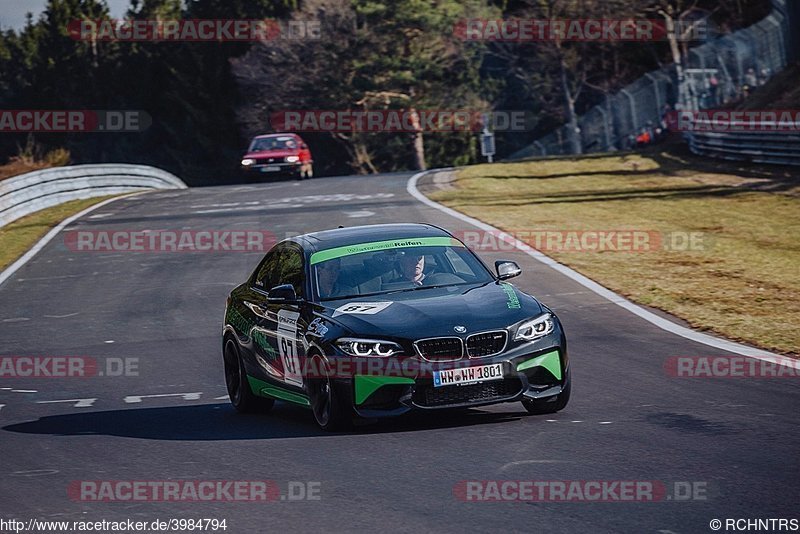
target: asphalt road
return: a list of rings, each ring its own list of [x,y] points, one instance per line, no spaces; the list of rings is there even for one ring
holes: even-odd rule
[[[663,363],[672,356],[721,355],[720,351],[664,332],[521,253],[481,254],[488,262],[502,256],[518,261],[525,271],[514,283],[556,309],[567,329],[573,373],[573,396],[567,409],[553,416],[528,416],[519,403],[455,413],[415,415],[366,426],[351,434],[327,434],[318,430],[309,411],[280,402],[270,415],[239,416],[226,401],[220,353],[220,331],[225,295],[251,271],[262,254],[241,252],[164,253],[74,252],[58,238],[0,287],[0,356],[89,356],[103,362],[126,358],[138,364],[137,375],[78,378],[0,378],[0,519],[121,520],[151,521],[172,518],[226,518],[227,532],[352,531],[707,532],[713,518],[799,518],[800,471],[797,379],[679,379],[667,375]],[[408,175],[396,174],[151,193],[116,201],[73,223],[69,229],[118,230],[267,230],[279,237],[343,225],[406,221],[439,223],[452,231],[471,230],[466,224],[419,203],[405,192]],[[259,502],[84,502],[67,493],[71,482],[91,480],[266,480],[288,491],[289,482],[308,483],[319,489],[318,500]],[[463,502],[453,491],[464,480],[615,481],[658,481],[673,498],[650,502]],[[690,482],[703,491],[687,501],[674,494],[674,482]]]

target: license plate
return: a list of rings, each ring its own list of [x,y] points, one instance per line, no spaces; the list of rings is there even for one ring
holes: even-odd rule
[[[461,385],[472,384],[486,381],[499,380],[503,378],[502,364],[498,363],[489,365],[434,371],[433,375],[434,387],[439,387],[451,385]]]
[[[281,170],[282,169],[278,166],[266,166],[261,168],[261,172],[276,172]]]

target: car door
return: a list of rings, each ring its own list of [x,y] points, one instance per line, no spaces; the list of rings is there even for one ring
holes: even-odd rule
[[[268,293],[271,288],[279,285],[281,257],[285,250],[284,244],[279,244],[267,253],[259,268],[244,304],[248,310],[249,318],[254,324],[251,332],[253,353],[249,363],[258,371],[256,376],[270,378],[274,380],[280,380],[282,373],[282,367],[279,354],[274,339],[274,331],[276,327],[276,318],[270,316]]]
[[[291,284],[299,301],[297,302],[267,301],[267,327],[275,350],[279,356],[280,369],[282,374],[282,380],[287,387],[302,391],[304,383],[302,367],[305,357],[306,350],[304,333],[307,325],[301,314],[301,301],[307,297],[306,290],[305,258],[301,247],[294,243],[289,242],[281,252],[278,263],[279,267],[279,273],[277,285]]]

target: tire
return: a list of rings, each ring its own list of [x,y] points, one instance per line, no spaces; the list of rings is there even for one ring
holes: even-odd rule
[[[309,395],[312,412],[316,422],[321,429],[332,432],[353,429],[353,412],[350,406],[346,406],[330,378],[330,369],[326,361],[319,356],[315,356],[316,362],[312,368],[324,371],[324,376],[316,377],[309,380]]]
[[[522,404],[529,413],[535,415],[549,414],[558,412],[565,408],[569,401],[571,393],[571,377],[567,375],[564,389],[557,395],[544,399],[528,399],[522,400]]]
[[[223,353],[226,386],[231,403],[239,413],[267,413],[273,406],[275,400],[257,396],[253,393],[247,380],[242,359],[234,339],[229,339],[225,342]]]

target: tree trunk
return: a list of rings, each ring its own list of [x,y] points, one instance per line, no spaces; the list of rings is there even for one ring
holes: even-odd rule
[[[415,163],[416,169],[421,171],[427,169],[425,158],[424,142],[423,133],[420,122],[419,116],[416,109],[412,108],[410,111],[411,122],[414,129],[413,146]]]
[[[567,66],[562,55],[560,55],[561,84],[564,97],[565,110],[567,118],[567,129],[570,148],[572,154],[582,154],[582,142],[578,124],[578,118],[575,111],[575,100],[570,89],[567,72]]]

